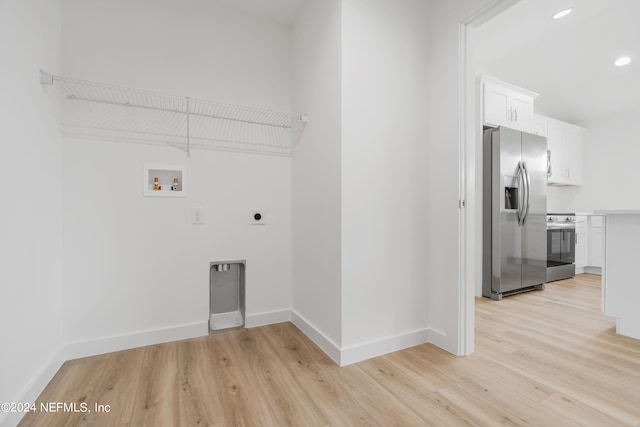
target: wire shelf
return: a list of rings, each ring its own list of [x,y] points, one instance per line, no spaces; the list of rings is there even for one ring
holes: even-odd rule
[[[191,148],[209,149],[286,156],[290,156],[295,145],[298,141],[307,121],[306,115],[274,111],[257,108],[220,103],[201,99],[175,96],[106,84],[61,77],[42,73],[41,80],[43,84],[58,83],[63,92],[62,111],[62,132],[66,136],[174,146],[190,153]]]

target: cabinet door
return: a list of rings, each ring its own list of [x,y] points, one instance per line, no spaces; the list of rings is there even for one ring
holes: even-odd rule
[[[483,122],[487,125],[512,127],[510,121],[509,90],[489,82],[484,82],[484,114]]]
[[[595,267],[602,267],[604,259],[604,240],[603,217],[599,216],[593,216],[591,219],[591,223],[589,229],[590,236],[589,237],[589,265]]]
[[[511,94],[511,103],[513,126],[515,129],[530,133],[534,133],[534,109],[533,100],[531,97],[512,91]]]
[[[567,177],[567,183],[573,185],[582,185],[583,174],[582,167],[583,162],[582,135],[582,130],[572,127],[567,127],[565,135],[565,166]]]
[[[547,124],[548,126],[547,118],[543,116],[539,115],[535,114],[537,115],[534,115],[534,131],[533,133],[540,136],[547,137]]]
[[[587,238],[588,234],[587,230],[587,218],[584,216],[577,216],[576,220],[575,263],[576,269],[586,267],[588,264],[588,242]]]
[[[565,167],[565,129],[563,125],[555,121],[549,121],[548,125],[547,148],[550,153],[550,160],[551,172],[548,179],[548,183],[561,184],[567,184],[567,179]]]

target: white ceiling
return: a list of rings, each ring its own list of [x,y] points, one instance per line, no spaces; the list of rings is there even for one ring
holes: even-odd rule
[[[536,99],[536,109],[546,115],[574,123],[581,123],[640,109],[640,0],[521,0],[515,5],[483,25],[476,30],[476,54],[478,71],[540,93],[540,97]],[[293,23],[308,0],[211,0],[223,5],[261,16],[267,19],[286,24]],[[621,68],[613,66],[613,61],[624,54],[634,59],[629,66]],[[559,20],[550,19],[555,13],[566,8],[573,8],[573,13]]]
[[[295,21],[303,6],[309,0],[212,0],[218,3],[254,14],[261,16],[267,19],[286,24],[291,24]]]
[[[517,85],[540,93],[540,97],[536,99],[536,110],[561,120],[577,123],[595,120],[640,109],[640,0],[522,0],[515,5],[476,30],[476,57],[478,70]],[[614,60],[623,55],[630,56],[633,60],[629,66],[620,68],[613,65]],[[567,8],[573,8],[573,13],[558,21],[551,18],[555,13]]]

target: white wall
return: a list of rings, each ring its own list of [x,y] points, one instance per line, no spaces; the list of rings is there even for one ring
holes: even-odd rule
[[[327,115],[321,131],[310,124],[294,156],[294,265],[293,308],[314,319],[304,323],[316,340],[337,351],[331,355],[342,364],[429,339],[453,353],[459,353],[459,330],[463,316],[459,309],[458,263],[459,259],[458,201],[459,165],[458,31],[460,22],[488,2],[484,1],[405,1],[401,2],[346,0],[341,2],[342,58],[340,66],[341,114],[335,104],[337,60],[328,54],[314,54],[315,48],[329,46],[336,34],[327,13],[331,6],[308,5],[306,13],[314,12],[316,18],[303,14],[294,31],[294,49],[303,64],[296,68],[294,94],[304,109],[318,108],[310,117],[335,109],[335,115]],[[337,182],[342,195],[340,204],[329,194],[336,191]],[[340,178],[332,169],[340,157]],[[339,304],[342,312],[342,320],[333,313]],[[330,29],[318,40],[321,26]],[[324,262],[328,269],[322,270],[313,262]],[[341,133],[336,135],[335,126],[341,121]],[[321,72],[330,77],[322,85]],[[316,149],[325,144],[324,156]],[[335,295],[336,289],[341,289],[341,301]],[[335,243],[341,242],[340,256]],[[341,323],[341,333],[333,332]],[[341,154],[332,151],[339,145]],[[326,207],[319,215],[317,207]]]
[[[0,180],[3,184],[3,193],[0,205],[0,322],[2,333],[2,349],[0,353],[0,402],[23,402],[33,400],[60,365],[62,342],[61,213],[61,144],[58,126],[59,112],[50,87],[43,88],[39,82],[39,69],[57,72],[60,67],[60,2],[48,0],[31,1],[9,0],[0,2],[0,55],[2,62],[0,69]],[[0,424],[4,420],[8,426],[18,421],[14,414],[0,413]]]
[[[581,126],[585,127],[583,151],[583,185],[579,187],[548,187],[548,204],[550,209],[562,211],[591,212],[595,210],[640,209],[640,198],[635,188],[636,183],[640,182],[640,169],[637,165],[637,161],[640,157],[640,111],[631,111],[623,115],[582,123]]]
[[[333,357],[337,359],[342,340],[341,285],[341,112],[341,2],[337,0],[308,2],[293,28],[293,110],[309,112],[310,120],[293,155],[292,187],[293,201],[293,238],[292,242],[293,264],[292,307],[297,316],[322,336],[315,338],[317,343],[326,340],[325,351],[334,350]],[[313,333],[307,327],[307,333]]]
[[[187,334],[207,333],[209,266],[210,260],[247,259],[246,318],[272,312],[288,314],[291,303],[291,159],[256,155],[193,150],[190,159],[174,148],[64,138],[64,223],[65,339],[72,344],[174,328]],[[153,0],[131,1],[63,0],[63,75],[173,94],[287,111],[291,108],[291,30],[286,26],[204,1]],[[142,175],[144,162],[187,165],[189,198],[142,198]],[[249,209],[266,209],[268,222],[265,227],[249,226]],[[91,344],[72,345],[71,356],[111,349]],[[190,207],[204,206],[205,224],[190,225]],[[135,339],[118,343],[128,346],[148,343]]]
[[[590,212],[593,210],[578,210],[575,206],[575,202],[576,194],[580,191],[580,187],[570,186],[547,186],[547,212]]]
[[[110,1],[90,0],[63,0],[63,71],[67,76],[179,95],[198,97],[223,102],[288,111],[291,104],[291,32],[289,27],[212,2],[196,0],[114,0]]]
[[[420,0],[344,0],[343,4],[342,99],[342,249],[343,347],[347,350],[372,342],[378,342],[408,334],[418,334],[413,338],[421,340],[428,326],[428,298],[429,284],[426,279],[427,211],[429,207],[427,173],[428,90],[427,2]]]

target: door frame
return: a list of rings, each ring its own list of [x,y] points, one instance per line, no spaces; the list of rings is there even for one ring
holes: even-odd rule
[[[468,355],[474,352],[475,332],[475,320],[474,309],[477,284],[482,281],[482,174],[481,127],[478,97],[475,74],[475,47],[474,30],[521,0],[492,0],[483,7],[459,22],[458,53],[458,91],[459,181],[458,187],[460,204],[459,215],[459,235],[458,314],[458,355]]]

